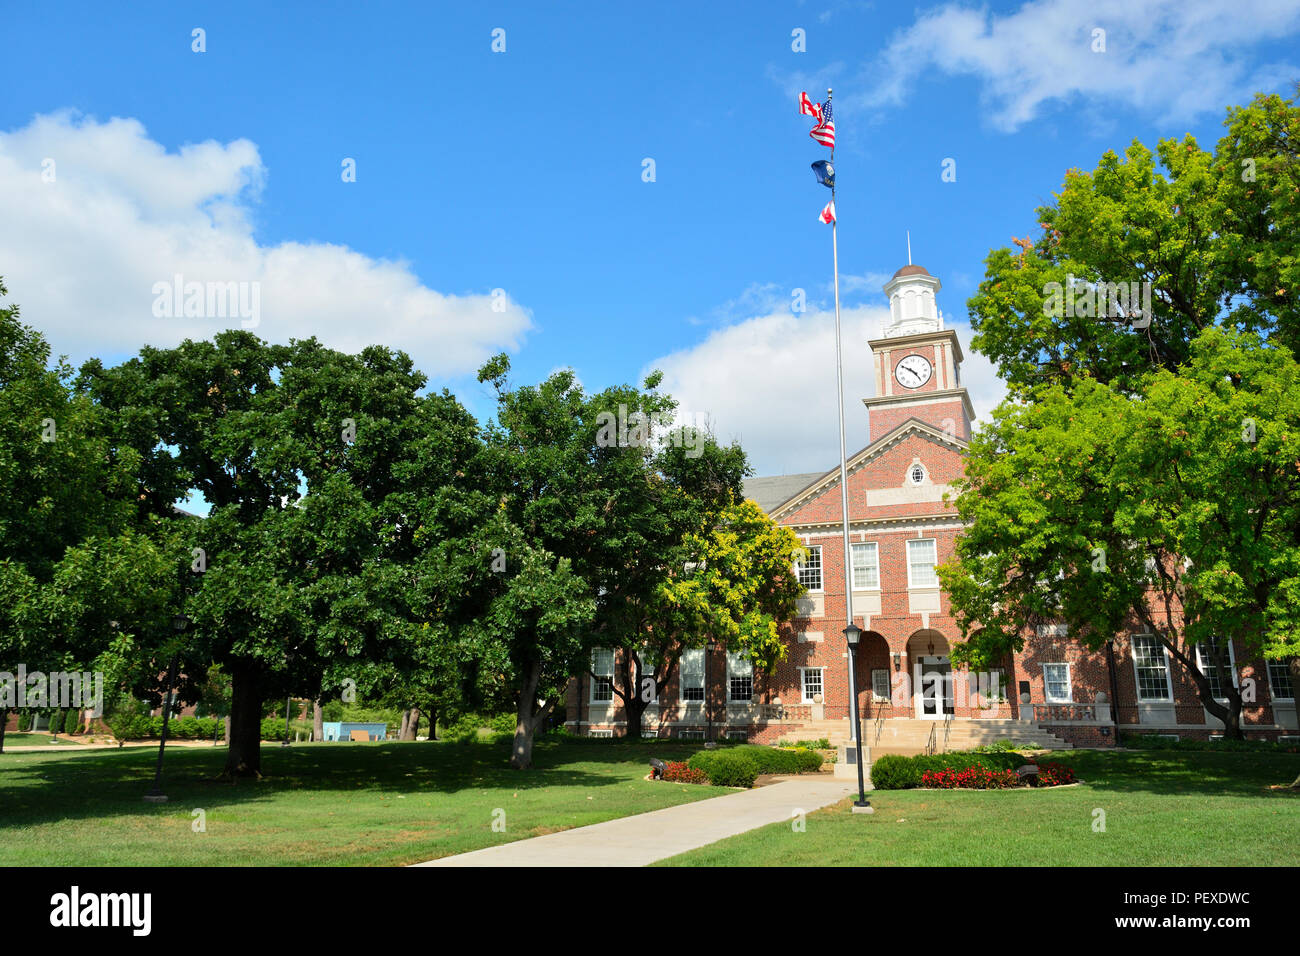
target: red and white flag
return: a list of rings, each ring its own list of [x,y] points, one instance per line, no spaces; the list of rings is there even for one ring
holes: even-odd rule
[[[834,204],[833,200],[824,207],[819,216],[820,221],[828,224],[836,222],[836,218]]]
[[[811,101],[806,91],[800,93],[799,100],[799,111],[801,115],[810,115],[816,118],[819,125],[822,121],[822,113],[821,106]]]

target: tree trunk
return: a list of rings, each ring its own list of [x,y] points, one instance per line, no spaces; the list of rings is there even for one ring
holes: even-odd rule
[[[4,752],[5,729],[9,713],[9,709],[0,709],[0,753]]]
[[[410,713],[409,709],[403,709],[401,713],[401,722],[397,740],[406,740],[408,727],[409,723]]]
[[[438,710],[431,710],[429,716],[429,729],[428,740],[431,742],[438,740],[436,731],[437,727],[438,714]]]
[[[229,729],[229,749],[223,775],[234,778],[241,777],[260,777],[260,755],[261,749],[260,730],[263,700],[255,677],[248,671],[232,670],[232,702]]]
[[[1290,658],[1288,669],[1291,682],[1292,694],[1293,699],[1300,698],[1300,655]],[[1300,775],[1290,784],[1290,789],[1300,790]]]
[[[416,740],[418,733],[418,728],[421,717],[421,713],[419,707],[412,707],[410,710],[410,718],[401,739],[413,741]]]
[[[634,692],[624,700],[626,721],[626,736],[631,739],[639,739],[642,735],[643,716],[648,704],[644,701],[639,693]]]
[[[320,699],[313,700],[313,740],[318,742],[323,740],[323,710]]]
[[[517,702],[517,722],[510,763],[513,769],[527,769],[531,766],[535,730],[544,721],[554,702],[548,701],[540,710],[536,710],[536,693],[541,681],[542,667],[540,661],[530,664],[520,691]]]

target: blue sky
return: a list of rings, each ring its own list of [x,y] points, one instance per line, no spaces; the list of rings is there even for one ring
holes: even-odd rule
[[[829,230],[815,220],[828,195],[807,168],[829,152],[809,138],[794,97],[836,87],[839,236],[852,448],[866,443],[860,398],[872,393],[864,341],[881,320],[881,281],[907,260],[903,234],[910,228],[914,259],[944,281],[938,302],[966,342],[966,307],[989,249],[1035,232],[1034,207],[1048,200],[1068,167],[1093,168],[1104,150],[1190,132],[1212,147],[1225,109],[1258,89],[1288,92],[1300,76],[1300,2],[1110,2],[897,4],[812,1],[804,3],[519,4],[60,4],[9,8],[0,78],[0,269],[26,321],[45,332],[58,352],[120,361],[140,346],[213,334],[223,323],[156,316],[151,286],[181,271],[188,279],[261,282],[260,336],[277,339],[313,334],[343,349],[375,341],[404,349],[481,416],[492,406],[472,372],[488,353],[509,350],[518,382],[570,365],[589,389],[634,379],[658,365],[688,412],[744,442],[761,474],[829,469],[836,457]],[[1001,394],[987,365],[972,357],[965,371],[981,413]],[[790,313],[792,290],[807,290],[809,311]],[[356,182],[341,181],[343,159],[356,160]],[[941,181],[944,159],[956,160],[956,182]],[[206,52],[192,51],[192,29],[205,30]],[[505,29],[505,52],[491,51],[493,29]],[[1092,50],[1094,29],[1106,30],[1106,51]],[[56,161],[57,179],[40,179],[44,160]],[[794,30],[806,31],[806,52],[792,50]],[[644,159],[654,159],[655,182],[642,181]]]

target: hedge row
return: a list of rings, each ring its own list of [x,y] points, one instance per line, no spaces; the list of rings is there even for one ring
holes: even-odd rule
[[[687,765],[690,769],[702,771],[714,786],[751,787],[759,774],[793,774],[817,772],[824,761],[820,754],[809,750],[785,750],[757,745],[741,745],[722,749],[701,751],[690,758]]]
[[[955,752],[942,754],[910,756],[884,755],[875,759],[870,766],[871,782],[876,789],[909,789],[922,786],[922,775],[929,771],[951,770],[960,772],[978,766],[994,771],[1014,770],[1028,762],[1024,755],[1016,753],[978,753]]]
[[[732,748],[732,752],[744,754],[753,760],[760,774],[790,774],[811,773],[819,771],[823,763],[822,755],[814,751],[806,749],[781,749],[757,745],[743,745]]]
[[[161,737],[163,717],[128,713],[121,713],[109,719],[109,728],[118,740],[136,740]],[[191,716],[173,717],[168,726],[168,736],[172,739],[184,739],[211,740],[215,737],[224,739],[224,718],[199,718]],[[284,740],[285,726],[283,718],[263,718],[261,723],[260,736],[262,740]],[[302,733],[302,726],[291,727],[291,734],[295,731]]]
[[[1184,738],[1172,740],[1153,734],[1126,734],[1121,737],[1121,745],[1131,749],[1158,750],[1238,752],[1269,752],[1296,753],[1300,750],[1294,742],[1285,742],[1274,740],[1253,739],[1242,740],[1222,739],[1210,740],[1206,739]]]

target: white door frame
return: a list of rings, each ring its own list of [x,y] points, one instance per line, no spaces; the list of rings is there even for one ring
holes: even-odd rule
[[[914,663],[914,705],[917,718],[928,720],[945,720],[944,705],[952,672],[948,655],[943,655],[919,656]],[[926,697],[926,684],[924,677],[926,664],[935,665],[948,665],[946,675],[932,685],[931,690],[935,703],[935,714],[924,714],[924,704]]]

